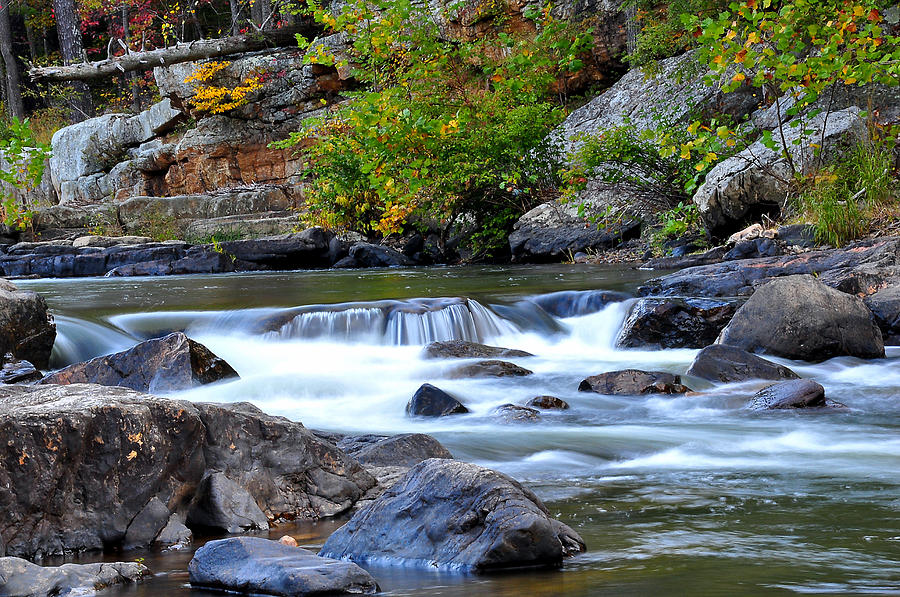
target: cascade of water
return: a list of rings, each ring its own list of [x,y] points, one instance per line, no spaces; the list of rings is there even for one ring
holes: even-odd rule
[[[133,335],[87,320],[61,315],[55,315],[55,320],[57,327],[57,337],[52,351],[50,364],[54,369],[100,356],[124,350],[134,345],[138,340]]]

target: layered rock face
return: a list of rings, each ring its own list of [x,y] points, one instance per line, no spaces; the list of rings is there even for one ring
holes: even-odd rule
[[[76,384],[67,386],[0,386],[0,484],[0,508],[5,514],[0,524],[0,543],[5,544],[7,555],[36,558],[68,551],[147,546],[154,541],[177,537],[186,513],[204,507],[197,490],[210,473],[218,473],[246,492],[268,520],[327,517],[347,510],[376,482],[358,463],[329,442],[319,439],[298,423],[266,415],[250,404],[215,405],[162,399],[123,388]]]

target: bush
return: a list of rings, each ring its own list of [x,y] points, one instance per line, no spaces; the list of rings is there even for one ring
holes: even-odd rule
[[[0,121],[0,154],[6,165],[0,171],[0,215],[4,224],[24,231],[30,225],[32,217],[31,207],[24,202],[18,203],[16,195],[33,189],[40,185],[50,154],[50,147],[36,139],[28,118],[23,121],[13,118],[5,122]]]
[[[308,160],[312,186],[307,199],[310,223],[353,229],[370,235],[399,233],[413,221],[439,225],[443,239],[465,227],[477,251],[487,254],[503,245],[514,220],[552,192],[558,183],[559,155],[546,136],[565,117],[563,107],[553,102],[561,79],[581,66],[577,56],[586,47],[590,32],[577,33],[545,16],[531,33],[504,31],[472,41],[451,41],[442,35],[425,9],[406,0],[350,3],[339,16],[314,7],[315,18],[333,30],[350,34],[354,42],[349,57],[340,57],[319,44],[307,53],[307,61],[343,67],[353,66],[353,75],[365,88],[351,95],[351,101],[310,122],[278,147],[299,146]]]

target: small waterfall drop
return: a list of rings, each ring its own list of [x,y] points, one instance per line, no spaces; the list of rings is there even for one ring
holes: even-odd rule
[[[91,321],[63,315],[55,315],[55,320],[57,327],[57,336],[52,350],[50,364],[53,369],[84,361],[100,356],[128,349],[139,341],[136,337],[123,331]]]

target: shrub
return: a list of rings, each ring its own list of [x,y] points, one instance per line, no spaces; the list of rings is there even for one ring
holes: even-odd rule
[[[50,147],[46,144],[38,142],[34,135],[28,119],[23,121],[13,118],[7,122],[0,122],[0,155],[6,164],[0,171],[0,188],[0,215],[4,224],[24,231],[30,225],[32,217],[31,206],[26,204],[24,198],[20,204],[15,196],[33,189],[40,185],[50,154]]]

